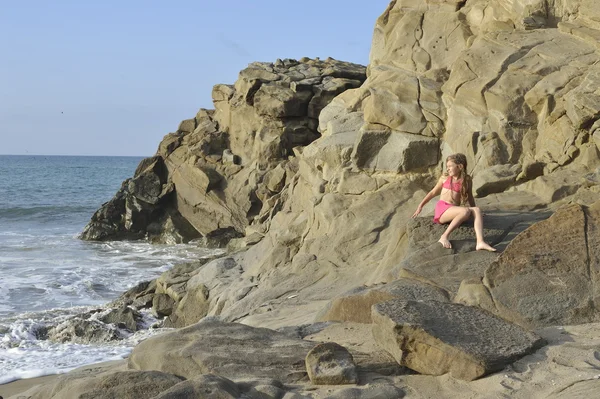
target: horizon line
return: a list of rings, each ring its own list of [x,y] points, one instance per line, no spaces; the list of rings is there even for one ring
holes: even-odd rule
[[[144,158],[151,157],[154,155],[104,155],[82,154],[32,154],[28,153],[22,154],[8,154],[0,153],[0,156],[27,156],[60,157],[117,157],[131,157]]]

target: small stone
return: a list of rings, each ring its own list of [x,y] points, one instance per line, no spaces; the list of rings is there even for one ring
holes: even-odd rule
[[[163,293],[154,295],[152,302],[152,312],[154,316],[159,318],[169,316],[172,314],[175,301],[168,295]]]
[[[354,384],[358,382],[357,370],[352,356],[345,347],[333,342],[318,344],[306,355],[306,366],[309,377],[312,383],[316,385],[331,385]]]
[[[222,162],[225,164],[239,164],[239,157],[233,154],[231,150],[226,148],[223,152],[222,157]]]
[[[195,117],[191,119],[183,120],[180,124],[177,130],[178,133],[183,133],[185,134],[193,132],[196,126],[196,122]]]
[[[119,326],[123,326],[130,331],[137,331],[137,322],[141,319],[141,315],[137,311],[132,309],[128,307],[122,307],[117,309],[113,309],[106,315],[99,319],[103,322],[106,323],[114,324]]]

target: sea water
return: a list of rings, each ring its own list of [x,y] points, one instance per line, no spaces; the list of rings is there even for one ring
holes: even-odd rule
[[[155,278],[176,264],[210,255],[216,252],[192,244],[158,245],[140,241],[85,242],[76,238],[94,212],[105,202],[111,199],[125,179],[132,176],[141,157],[20,156],[0,155],[0,384],[18,379],[65,372],[79,366],[97,362],[125,358],[135,344],[160,330],[150,329],[132,334],[124,340],[106,344],[86,345],[70,343],[57,343],[37,339],[36,332],[72,316],[98,307],[112,300],[137,283]],[[147,326],[155,321],[148,312],[144,316]]]

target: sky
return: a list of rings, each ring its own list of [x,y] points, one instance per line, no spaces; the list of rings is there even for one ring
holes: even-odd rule
[[[0,0],[0,154],[49,155],[103,155],[150,156],[154,154],[163,135],[176,130],[180,121],[194,116],[200,107],[212,109],[211,90],[218,83],[234,84],[240,70],[253,61],[274,62],[277,58],[328,57],[367,65],[375,21],[391,0],[305,0],[301,1],[269,0],[172,1],[142,0]]]

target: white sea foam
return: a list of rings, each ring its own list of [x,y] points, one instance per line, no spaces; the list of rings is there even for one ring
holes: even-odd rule
[[[150,335],[157,334],[159,330],[151,329],[125,335],[125,340],[112,343],[89,345],[66,343],[62,344],[38,339],[37,332],[47,326],[56,325],[76,314],[83,313],[113,300],[123,292],[140,282],[154,278],[178,263],[195,260],[219,252],[190,245],[153,245],[143,242],[117,242],[95,243],[81,242],[69,234],[56,237],[40,237],[41,249],[22,251],[18,248],[12,248],[13,253],[4,253],[0,258],[0,272],[2,276],[0,294],[0,384],[19,379],[66,372],[74,368],[93,363],[125,358],[135,344]],[[149,326],[156,322],[147,315],[144,324]]]
[[[22,251],[23,244],[4,251],[0,257],[0,273],[3,277],[0,283],[0,318],[8,316],[6,309],[16,312],[47,309],[54,307],[63,307],[100,304],[112,299],[138,282],[154,278],[178,263],[196,259],[216,253],[193,245],[154,245],[144,242],[119,242],[97,243],[82,242],[69,235],[58,237],[39,236],[40,250]]]
[[[64,373],[76,368],[89,364],[126,358],[136,344],[149,337],[170,330],[168,329],[155,329],[149,328],[158,321],[147,311],[142,312],[143,318],[141,325],[147,328],[133,333],[125,333],[123,340],[93,345],[87,345],[72,343],[59,343],[38,339],[37,332],[50,325],[57,325],[74,315],[92,310],[89,306],[64,309],[52,309],[47,311],[23,313],[13,318],[8,326],[0,326],[0,330],[6,331],[0,338],[0,384],[6,383],[20,379]],[[101,312],[90,317],[97,320],[105,312]]]

